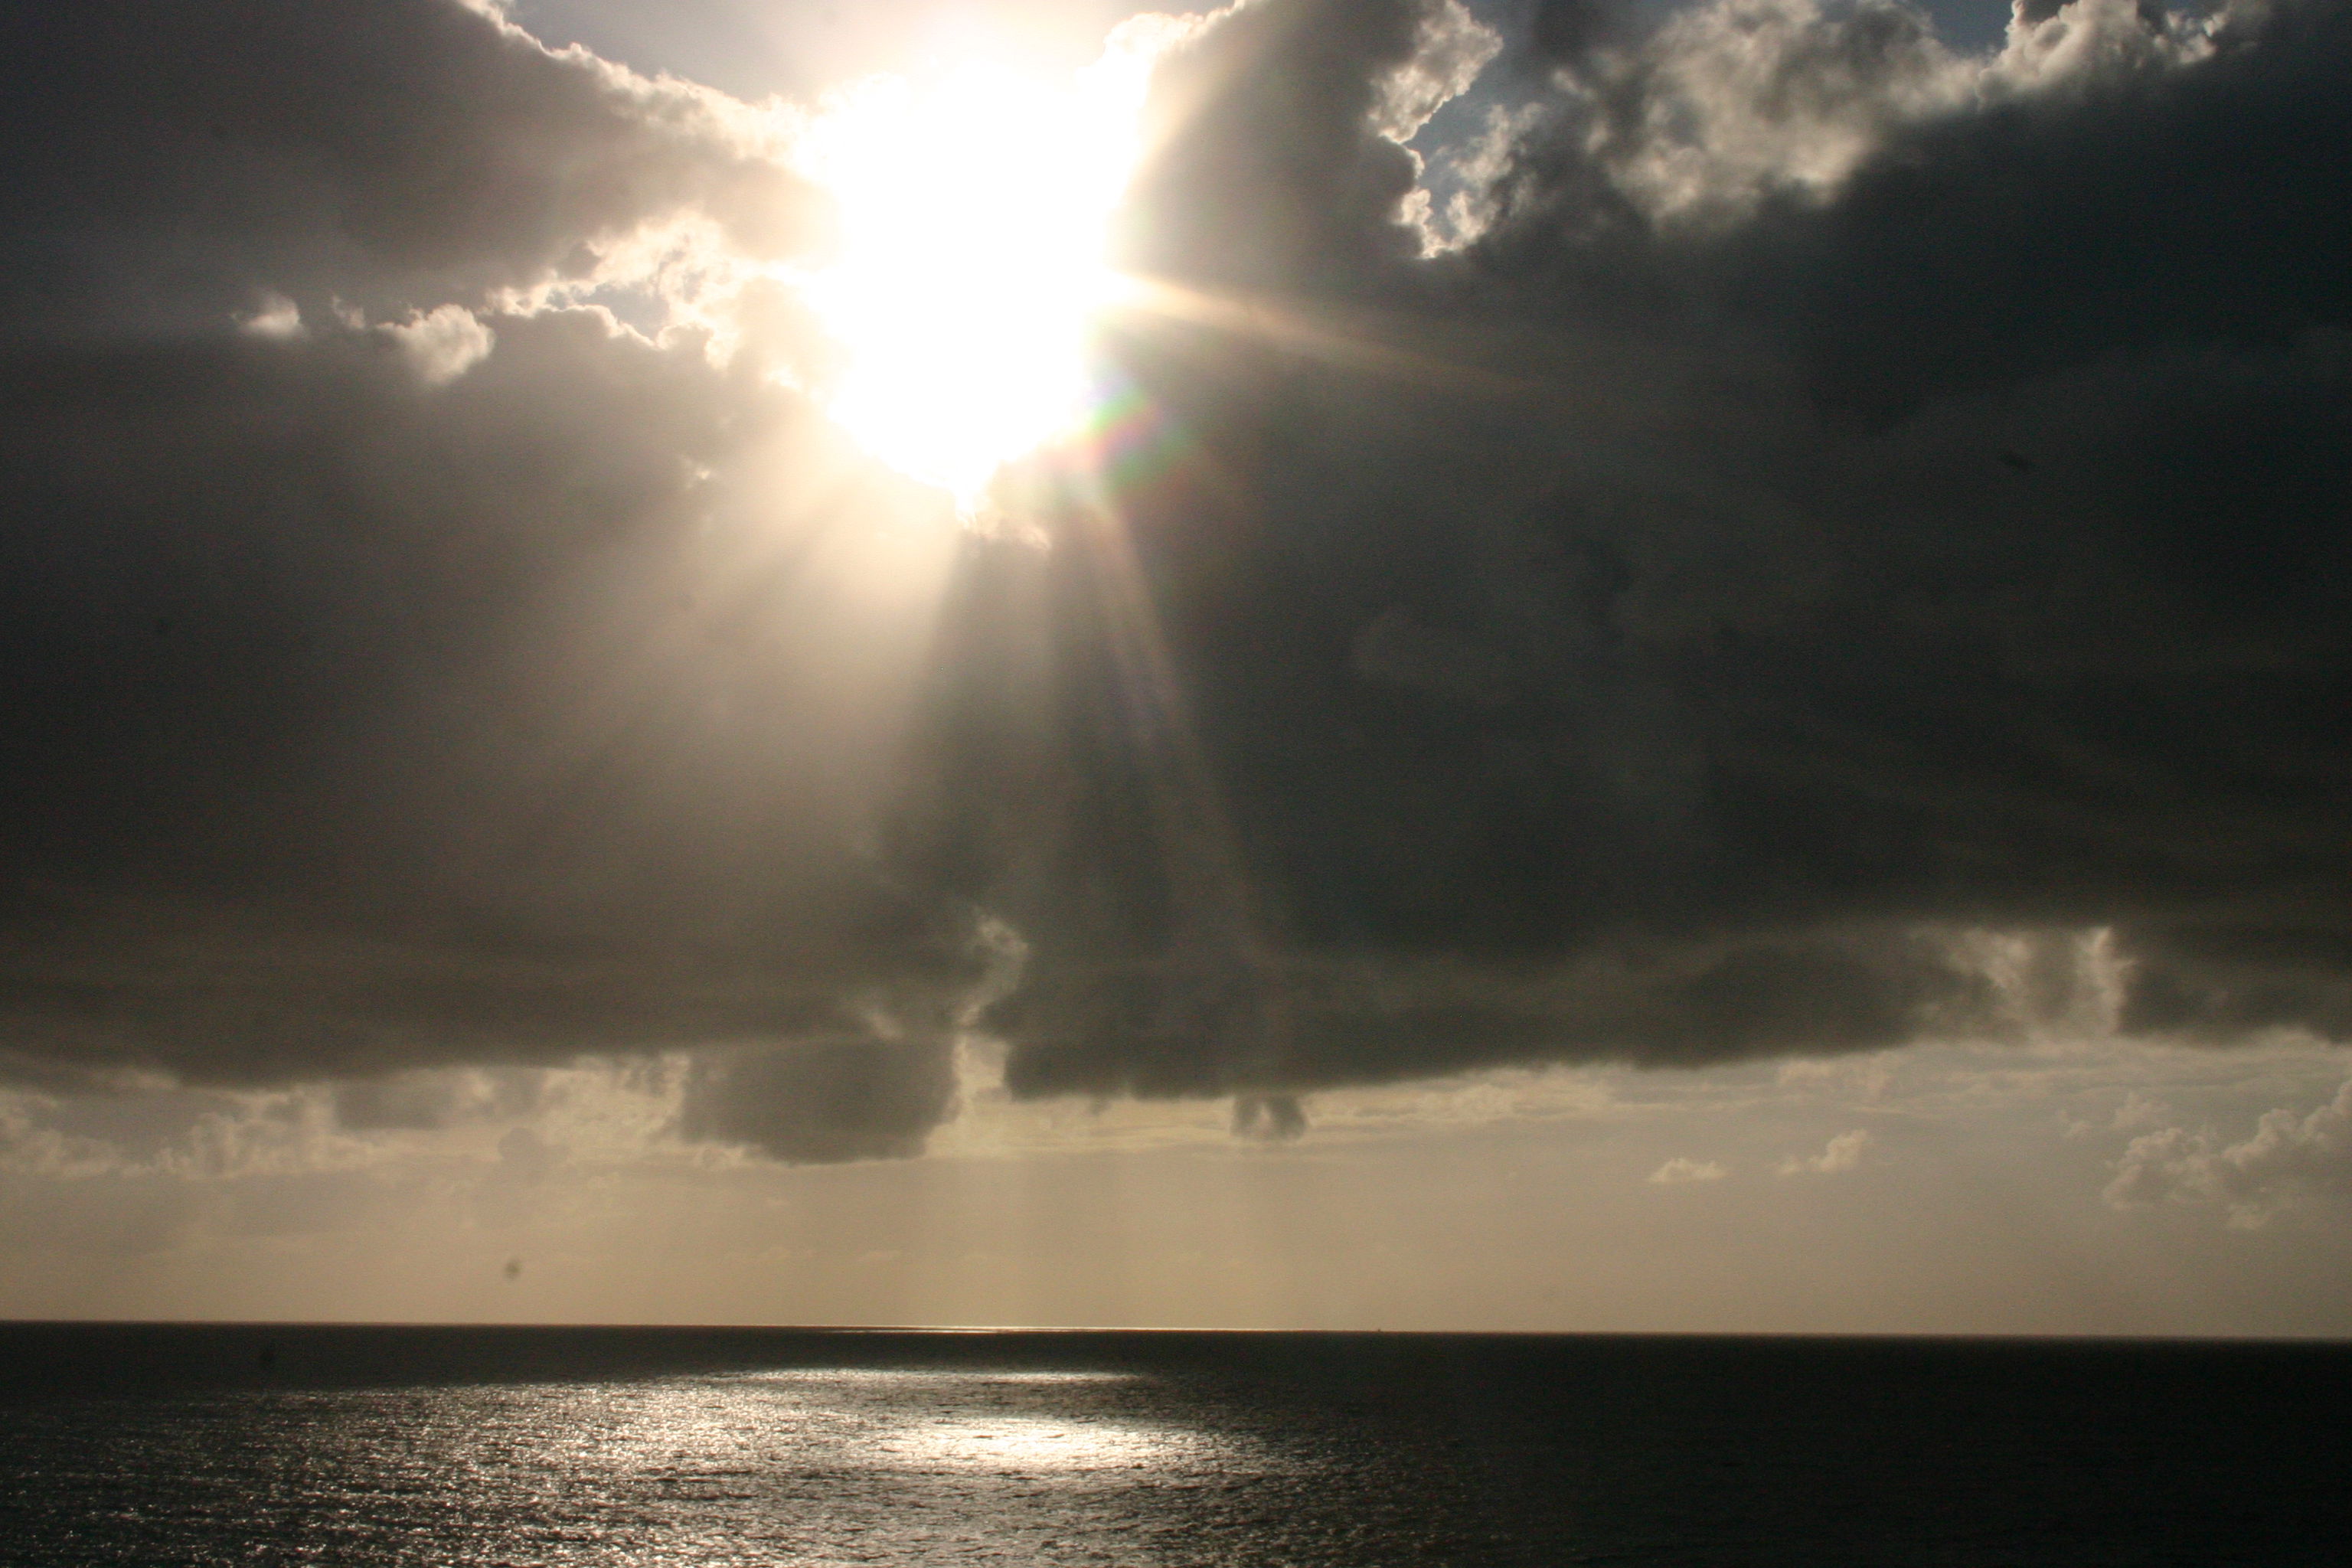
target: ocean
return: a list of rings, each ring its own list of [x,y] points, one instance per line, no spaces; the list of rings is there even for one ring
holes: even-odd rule
[[[32,1324],[0,1324],[0,1561],[10,1564],[667,1565],[998,1563],[1383,1568],[1389,1564],[1908,1565],[2295,1564],[2352,1562],[2352,1346],[2271,1343],[1600,1336]]]

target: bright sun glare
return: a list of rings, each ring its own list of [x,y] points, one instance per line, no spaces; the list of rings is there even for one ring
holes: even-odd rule
[[[973,510],[995,469],[1067,429],[1084,416],[1088,390],[1085,344],[1090,317],[1118,288],[1107,258],[1107,226],[1137,154],[1137,119],[1157,37],[1116,34],[1102,60],[1058,84],[973,60],[925,79],[874,79],[838,96],[805,130],[803,163],[840,204],[842,244],[829,268],[808,281],[807,296],[846,358],[824,395],[833,416],[873,455],[907,475],[952,491],[964,512]]]

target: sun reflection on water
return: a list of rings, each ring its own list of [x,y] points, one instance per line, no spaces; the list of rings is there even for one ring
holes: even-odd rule
[[[1165,1420],[1136,1419],[1135,1407],[1150,1400],[1144,1379],[1116,1373],[959,1373],[827,1370],[761,1373],[677,1381],[641,1389],[619,1419],[571,1458],[603,1471],[724,1477],[744,1464],[772,1465],[787,1454],[800,1471],[917,1478],[1024,1477],[1043,1480],[1141,1471],[1161,1476],[1264,1468],[1267,1458],[1242,1443]]]
[[[1363,1464],[1318,1424],[1156,1373],[831,1369],[675,1375],[602,1382],[233,1394],[205,1411],[175,1410],[167,1434],[126,1430],[119,1443],[135,1464],[172,1466],[188,1494],[237,1499],[235,1510],[193,1510],[126,1561],[325,1561],[359,1565],[735,1568],[738,1564],[1125,1564],[1217,1568],[1280,1562],[1304,1568],[1357,1568],[1362,1520],[1332,1489]],[[71,1489],[53,1505],[61,1520],[95,1504]],[[173,1448],[169,1433],[203,1440]]]

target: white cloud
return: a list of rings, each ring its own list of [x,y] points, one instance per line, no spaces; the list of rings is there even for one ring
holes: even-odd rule
[[[1665,1162],[1646,1179],[1654,1184],[1673,1184],[1717,1181],[1725,1178],[1728,1173],[1726,1167],[1715,1162],[1698,1162],[1686,1157],[1675,1157]]]
[[[2223,1205],[2232,1227],[2259,1228],[2281,1210],[2308,1194],[2352,1192],[2352,1079],[2347,1079],[2330,1101],[2306,1113],[2281,1107],[2263,1112],[2251,1138],[2225,1146],[2211,1130],[2171,1126],[2140,1135],[2129,1143],[2104,1195],[2118,1208],[2161,1203]]]
[[[1423,16],[1412,58],[1379,83],[1371,121],[1380,133],[1400,143],[1409,141],[1441,107],[1464,92],[1503,47],[1497,32],[1479,21],[1457,0],[1442,0]]]
[[[237,319],[238,329],[247,335],[278,341],[294,339],[306,335],[299,308],[293,300],[275,291],[264,291],[254,312]]]
[[[1774,193],[1824,200],[1901,132],[1969,108],[2083,90],[2120,77],[2195,64],[2211,53],[2209,21],[2175,16],[2152,28],[2138,0],[2074,0],[2041,25],[2013,24],[2003,50],[1980,56],[1952,50],[1939,39],[1927,15],[1897,0],[1864,0],[1836,6],[1816,0],[1719,0],[1686,8],[1661,28],[1649,47],[1619,59],[1588,61],[1601,93],[1618,101],[1614,121],[1595,134],[1623,190],[1658,216],[1738,216]]]
[[[1619,179],[1631,195],[1661,216],[1707,211],[1743,213],[1769,191],[1786,190],[1826,196],[1884,141],[1892,129],[1958,106],[1971,91],[1974,71],[1939,43],[1925,16],[1891,4],[1865,4],[1833,16],[1811,0],[1727,0],[1684,12],[1663,28],[1643,68],[1653,73],[1619,166]]]
[[[377,330],[390,335],[423,381],[431,385],[444,385],[457,379],[488,355],[496,341],[493,331],[461,305],[445,304],[428,313],[413,312],[405,323],[385,323]]]
[[[1776,1168],[1779,1174],[1790,1175],[1801,1173],[1837,1174],[1852,1171],[1859,1165],[1864,1152],[1873,1141],[1868,1130],[1855,1129],[1832,1136],[1820,1154],[1811,1156],[1790,1155]]]

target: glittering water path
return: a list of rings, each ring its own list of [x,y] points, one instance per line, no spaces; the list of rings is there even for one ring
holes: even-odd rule
[[[1928,1342],[1286,1336],[702,1335],[669,1331],[75,1330],[0,1326],[0,1563],[56,1563],[614,1564],[1092,1563],[1192,1565],[1456,1563],[2269,1563],[2319,1560],[2352,1522],[2341,1482],[2352,1352],[2334,1347],[1974,1345]]]

